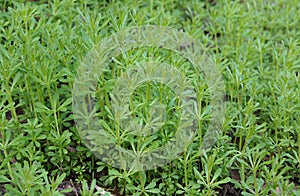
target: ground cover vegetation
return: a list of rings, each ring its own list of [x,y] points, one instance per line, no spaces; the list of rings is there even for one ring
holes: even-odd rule
[[[130,0],[114,1],[70,0],[1,0],[0,5],[0,184],[0,195],[171,195],[300,195],[300,92],[299,88],[300,54],[300,0],[266,0],[182,1],[177,0],[155,1]],[[110,115],[111,107],[111,91],[118,77],[135,62],[141,62],[145,58],[162,59],[178,69],[194,84],[198,103],[199,128],[192,143],[186,147],[180,156],[163,167],[145,171],[135,172],[114,168],[98,159],[84,144],[75,125],[72,110],[72,89],[76,71],[85,55],[100,41],[113,33],[131,26],[143,26],[145,25],[169,26],[184,31],[202,42],[211,52],[211,56],[222,75],[227,90],[224,99],[226,106],[226,115],[219,140],[206,155],[200,156],[199,147],[209,124],[211,107],[208,88],[203,77],[190,69],[189,62],[172,52],[153,47],[134,49],[119,56],[110,62],[110,69],[101,75],[96,93],[97,105],[100,109],[102,122],[114,131],[116,125]],[[173,131],[176,127],[178,104],[171,89],[154,82],[148,82],[138,87],[131,101],[135,117],[142,117],[149,114],[149,106],[154,98],[161,97],[161,102],[167,105],[169,113],[162,131],[147,144],[147,149],[155,148],[173,136]],[[125,136],[119,145],[127,147],[138,144],[141,138]]]

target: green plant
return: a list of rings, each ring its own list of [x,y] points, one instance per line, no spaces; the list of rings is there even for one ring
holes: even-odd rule
[[[82,195],[102,194],[99,186],[124,195],[214,195],[224,193],[227,186],[244,195],[299,195],[300,155],[300,102],[299,79],[300,31],[298,22],[300,14],[300,2],[296,0],[210,1],[211,0],[191,1],[170,0],[162,1],[123,0],[119,1],[67,0],[37,0],[33,1],[17,0],[2,0],[0,4],[0,194],[12,195],[62,195],[59,185],[68,180],[73,179],[77,182]],[[167,116],[161,130],[146,137],[131,134],[120,126],[113,112],[113,90],[120,77],[134,65],[150,60],[161,61],[175,67],[183,74],[196,93],[198,107],[196,112],[198,127],[191,143],[183,147],[183,153],[162,167],[140,172],[114,168],[106,164],[110,160],[116,160],[120,158],[118,153],[112,153],[98,161],[97,151],[104,142],[100,137],[95,140],[95,148],[88,148],[77,129],[72,111],[72,90],[77,69],[87,53],[99,42],[112,34],[128,27],[145,25],[168,26],[182,30],[200,41],[211,53],[211,57],[222,74],[226,89],[226,113],[220,138],[211,151],[203,156],[199,150],[211,119],[211,97],[203,73],[191,68],[190,62],[179,55],[158,47],[147,47],[131,49],[110,60],[107,68],[99,78],[94,98],[100,125],[106,129],[106,136],[133,153],[150,151],[165,144],[173,136],[182,112],[180,105],[182,100],[176,98],[175,93],[168,86],[156,81],[148,81],[136,87],[130,97],[130,116],[138,123],[159,125],[159,120],[154,123],[153,116],[159,118],[164,115],[151,112],[150,107],[157,102],[166,105]],[[111,152],[108,146],[104,151]]]
[[[33,162],[31,166],[28,162],[24,162],[23,166],[17,162],[15,165],[15,169],[12,173],[11,179],[6,178],[5,176],[1,176],[1,182],[9,182],[13,184],[5,184],[6,192],[7,190],[7,195],[35,195],[39,194],[44,195],[61,195],[63,194],[56,190],[59,185],[63,180],[65,178],[65,174],[59,176],[55,179],[51,178],[50,183],[48,179],[47,173],[41,166],[38,162]],[[64,190],[65,193],[70,190]]]
[[[90,188],[88,185],[86,181],[82,181],[82,190],[80,192],[81,195],[84,196],[91,196],[98,195],[108,196],[112,195],[108,192],[104,191],[104,189],[97,186],[96,184],[96,180],[94,179],[93,179],[90,185]],[[95,190],[96,188],[96,192]]]

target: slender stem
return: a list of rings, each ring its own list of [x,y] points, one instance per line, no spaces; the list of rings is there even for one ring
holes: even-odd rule
[[[203,140],[202,136],[203,132],[202,127],[202,119],[198,120],[198,127],[199,143],[199,148],[202,144],[202,140]],[[198,114],[196,114],[200,117],[201,117],[202,107],[201,101],[202,103],[202,97],[197,99],[198,103],[197,102],[198,106],[197,104],[198,110]]]
[[[185,184],[185,188],[189,187],[188,186],[188,178],[187,163],[187,153],[186,155],[187,149],[185,149],[184,152],[184,158],[183,156],[184,160],[184,174]]]
[[[298,132],[298,160],[300,163],[300,132]],[[298,167],[300,170],[300,166],[298,163]],[[297,127],[299,127],[298,129],[299,131],[300,126]],[[300,122],[299,121],[299,123],[300,123]]]
[[[2,133],[1,132],[2,138],[2,145],[5,144],[4,153],[5,159],[8,159],[8,154],[6,148],[6,135],[4,131],[5,129],[6,128],[2,125],[1,131]],[[12,171],[11,164],[10,166],[10,161],[8,161],[7,164],[8,169],[9,173],[10,176],[12,181],[14,181],[14,177]]]
[[[151,97],[150,90],[150,83],[148,80],[146,83],[146,102],[149,102]]]
[[[13,118],[17,120],[18,121],[19,121],[18,118],[14,104],[11,92],[9,88],[8,80],[6,80],[5,85],[6,92],[8,96],[8,101],[11,105],[12,103],[12,106],[10,108]]]
[[[245,182],[245,169],[244,164],[241,164],[241,182]],[[242,154],[241,158],[244,159],[244,154]],[[245,191],[245,188],[244,189]]]
[[[97,85],[97,90],[98,94],[97,92],[98,96],[98,99],[100,110],[102,117],[103,120],[107,119],[106,118],[105,113],[106,115],[105,110],[105,104],[103,100],[104,96],[101,96],[101,92],[98,92],[98,88],[99,89]]]
[[[47,89],[51,105],[55,120],[55,124],[58,135],[59,136],[60,136],[60,132],[59,127],[58,119],[56,111],[56,109],[53,98],[51,92],[49,83],[47,83]]]
[[[255,191],[255,195],[258,196],[259,195],[258,192],[259,191],[257,185],[256,173],[256,169],[254,169],[253,172],[253,182]]]

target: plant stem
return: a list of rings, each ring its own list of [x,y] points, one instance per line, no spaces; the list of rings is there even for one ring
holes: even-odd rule
[[[47,89],[51,105],[55,121],[56,131],[57,129],[58,136],[60,136],[59,124],[58,122],[56,107],[56,102],[55,104],[52,96],[50,86],[48,82],[47,84]]]
[[[12,105],[10,108],[13,118],[17,120],[18,121],[19,121],[18,118],[16,111],[15,106],[14,107],[15,103],[13,101],[12,95],[9,87],[8,80],[6,80],[5,85],[6,92],[8,96],[8,100],[9,104],[13,104]]]

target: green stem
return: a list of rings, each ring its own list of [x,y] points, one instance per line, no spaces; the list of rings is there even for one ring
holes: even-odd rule
[[[50,86],[51,85],[47,84],[47,89],[51,105],[55,120],[55,124],[58,135],[59,136],[60,136],[60,132],[59,127],[58,118],[56,113],[56,109],[53,98],[51,93]]]
[[[146,102],[149,102],[151,97],[150,90],[150,83],[148,80],[146,83]]]
[[[199,148],[202,144],[202,140],[203,140],[202,136],[203,132],[202,127],[202,119],[198,120],[198,127],[199,143]],[[201,98],[196,99],[198,100],[198,114],[196,114],[200,117],[201,117],[202,107],[202,103],[201,105],[202,98],[200,99]]]
[[[9,85],[7,79],[5,83],[6,92],[8,96],[8,100],[9,104],[12,104],[12,107],[11,105],[10,110],[14,119],[17,119],[15,120],[19,121],[18,118],[14,104],[11,92],[9,88]]]
[[[298,160],[300,163],[300,132],[298,132]],[[300,165],[298,164],[299,169],[300,169]],[[299,121],[299,123],[300,123],[300,122]],[[299,126],[299,128],[300,128],[300,127]],[[298,130],[299,130],[299,129],[298,128]]]
[[[5,159],[8,159],[8,154],[6,148],[6,135],[4,131],[5,130],[5,126],[4,128],[2,124],[2,134],[1,132],[2,138],[2,144],[5,144],[4,153]],[[14,179],[12,169],[10,164],[10,160],[9,162],[8,160],[7,165],[9,173],[10,176],[12,181],[14,181]]]
[[[187,154],[186,156],[187,149],[185,149],[184,152],[184,158],[183,156],[184,160],[184,174],[185,184],[185,188],[189,187],[188,186],[188,179],[187,164],[187,159],[186,161],[187,157]]]
[[[8,160],[7,165],[11,179],[12,179],[13,182],[14,180],[14,179],[11,166],[9,161]],[[8,155],[6,149],[4,151],[5,159],[9,158],[8,157]]]
[[[257,185],[256,173],[256,169],[254,169],[253,172],[253,182],[255,191],[255,195],[258,196],[259,195],[258,192],[259,191]]]
[[[103,100],[104,96],[101,96],[101,92],[99,92],[99,89],[97,85],[97,90],[95,91],[99,93],[96,94],[98,95],[98,99],[100,110],[102,117],[103,121],[104,120],[106,119],[105,114],[106,116],[105,109],[105,104]]]
[[[241,164],[241,182],[245,182],[245,169],[244,164]],[[244,159],[244,153],[242,153],[241,156],[242,159]],[[247,189],[243,188],[245,192],[245,190]]]

